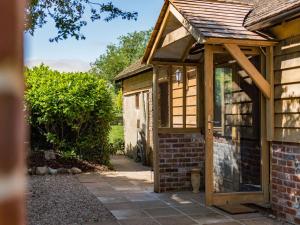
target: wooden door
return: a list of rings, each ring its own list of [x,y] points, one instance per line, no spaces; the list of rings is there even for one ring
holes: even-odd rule
[[[206,139],[206,201],[207,205],[220,205],[242,203],[265,203],[269,201],[268,185],[269,175],[268,151],[265,134],[265,100],[261,93],[254,83],[244,70],[238,64],[231,60],[229,55],[221,55],[213,53],[212,47],[206,45],[205,54],[205,113],[206,131],[205,135]],[[260,56],[253,57],[253,62],[260,66]]]

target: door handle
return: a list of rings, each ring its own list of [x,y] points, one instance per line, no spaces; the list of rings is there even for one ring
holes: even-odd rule
[[[220,121],[218,121],[208,121],[208,123],[216,123]]]
[[[218,121],[208,121],[208,123],[213,123],[220,124],[222,122]]]

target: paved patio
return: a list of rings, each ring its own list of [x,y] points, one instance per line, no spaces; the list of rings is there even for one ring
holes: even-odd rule
[[[111,160],[116,171],[108,172],[104,172],[100,174],[83,174],[78,177],[81,183],[85,185],[110,211],[116,218],[115,222],[100,223],[103,225],[194,225],[198,224],[231,225],[237,225],[241,224],[250,225],[275,225],[283,224],[265,216],[259,213],[232,215],[227,214],[214,208],[205,207],[204,202],[204,194],[193,194],[192,192],[166,193],[158,194],[153,192],[153,174],[150,169],[134,162],[122,156],[116,156]],[[95,223],[90,225],[101,225]]]

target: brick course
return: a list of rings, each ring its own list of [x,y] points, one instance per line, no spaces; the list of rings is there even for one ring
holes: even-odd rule
[[[204,151],[204,140],[201,134],[187,134],[159,134],[159,181],[160,179],[159,190],[160,192],[175,191],[184,191],[192,189],[191,184],[191,169],[196,168],[201,168],[202,174],[201,172],[202,177],[201,182],[203,188],[204,184],[204,158],[205,160]]]
[[[272,172],[271,176],[272,184],[272,198],[271,200],[272,204],[272,208],[277,216],[282,219],[295,224],[300,224],[300,145],[293,144],[273,143],[271,148],[272,154]]]

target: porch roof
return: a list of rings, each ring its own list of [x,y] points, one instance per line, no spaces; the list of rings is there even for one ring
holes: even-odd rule
[[[152,67],[151,65],[147,65],[142,62],[142,59],[140,59],[138,60],[126,68],[120,73],[115,77],[115,81],[120,81],[128,78],[139,74],[141,73],[152,69]]]
[[[204,43],[210,39],[234,39],[240,41],[250,40],[253,41],[273,41],[272,37],[267,36],[263,34],[248,30],[244,25],[245,19],[254,7],[254,2],[260,0],[165,0],[165,2],[147,47],[143,58],[143,62],[148,62],[153,56],[153,51],[162,47],[162,41],[156,41],[159,39],[166,37],[167,32],[161,32],[161,29],[166,29],[168,20],[165,19],[169,16],[169,11],[175,16],[182,25],[191,35],[195,40],[195,42]],[[175,30],[172,27],[169,31]]]
[[[174,6],[185,18],[195,28],[202,34],[204,38],[214,37],[221,38],[247,39],[252,40],[267,40],[266,38],[254,32],[248,30],[243,26],[245,18],[250,11],[253,7],[253,5],[245,0],[244,1],[240,0],[231,1],[227,0],[218,1],[206,0],[172,0],[171,2]]]

